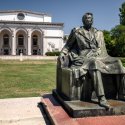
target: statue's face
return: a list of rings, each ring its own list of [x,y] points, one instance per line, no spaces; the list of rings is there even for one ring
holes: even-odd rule
[[[85,26],[89,26],[90,27],[91,26],[93,22],[93,18],[92,15],[86,15],[83,22]]]

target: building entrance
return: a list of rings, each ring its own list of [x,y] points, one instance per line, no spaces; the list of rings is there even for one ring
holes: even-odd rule
[[[33,55],[38,55],[38,52],[35,48],[33,51]]]
[[[9,55],[9,49],[4,49],[4,55]]]

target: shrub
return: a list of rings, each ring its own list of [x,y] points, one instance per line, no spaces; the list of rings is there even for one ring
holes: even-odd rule
[[[59,56],[60,52],[59,51],[57,52],[46,52],[45,55],[50,56]]]

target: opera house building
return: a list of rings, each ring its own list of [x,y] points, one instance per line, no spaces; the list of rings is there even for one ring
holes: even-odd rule
[[[63,23],[56,23],[52,22],[52,16],[48,14],[38,12],[24,11],[16,11],[13,10],[9,11],[0,11],[0,55],[20,55],[21,52],[24,55],[40,55],[44,56],[46,52],[53,51],[59,51],[62,49],[63,45],[63,35],[64,37],[63,28]]]

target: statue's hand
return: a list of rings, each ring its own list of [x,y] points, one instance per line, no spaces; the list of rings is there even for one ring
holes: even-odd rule
[[[97,55],[98,57],[101,53],[101,49],[99,47],[97,50]]]
[[[69,65],[67,58],[68,60],[67,55],[68,54],[61,52],[58,59],[59,59],[60,63],[61,63],[61,67],[68,67],[68,63]]]

